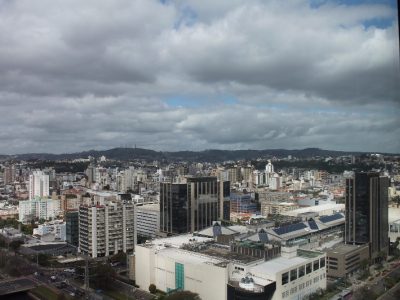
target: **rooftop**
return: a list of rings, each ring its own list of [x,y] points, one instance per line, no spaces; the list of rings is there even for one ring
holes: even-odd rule
[[[270,279],[274,280],[277,273],[281,272],[293,267],[294,268],[299,265],[304,264],[309,262],[309,259],[307,258],[297,256],[292,258],[282,257],[278,257],[261,263],[254,266],[250,267],[249,272],[257,276],[261,276],[264,274],[268,275]]]
[[[366,247],[368,247],[369,246],[365,244],[363,245],[354,245],[341,243],[339,244],[338,244],[333,247],[329,251],[330,254],[346,255],[346,254],[360,249]]]
[[[198,244],[208,242],[212,242],[214,238],[204,237],[194,236],[191,234],[185,234],[181,235],[153,240],[150,242],[145,244],[139,245],[150,248],[155,248],[158,250],[164,249],[168,247],[176,248],[180,248],[181,247],[185,244]]]
[[[145,203],[142,205],[137,205],[136,207],[138,211],[141,210],[147,210],[156,211],[160,211],[160,205],[158,204],[145,204]]]
[[[331,211],[344,211],[345,209],[345,204],[323,204],[321,205],[313,206],[291,210],[293,211],[282,212],[282,214],[287,215],[293,216],[297,216],[300,214],[311,212],[316,212],[320,214],[318,215],[324,215],[327,210],[329,215],[330,213],[331,215]]]
[[[185,263],[196,264],[200,265],[201,264],[210,264],[214,265],[225,266],[229,262],[222,258],[212,257],[196,252],[180,249],[167,248],[157,254],[166,257],[171,258],[179,262]]]

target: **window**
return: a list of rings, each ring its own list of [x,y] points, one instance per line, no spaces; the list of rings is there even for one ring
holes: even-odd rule
[[[309,262],[306,266],[306,274],[310,274],[312,271],[312,264],[310,263]]]
[[[319,260],[315,260],[313,264],[313,269],[314,271],[319,269]]]
[[[300,266],[298,270],[298,277],[300,278],[304,276],[305,274],[305,266],[303,265],[304,266]]]
[[[175,288],[180,290],[184,290],[184,268],[183,264],[177,263],[175,263]]]
[[[282,275],[282,285],[287,284],[289,281],[289,276],[288,272],[284,273]]]
[[[294,269],[290,271],[290,281],[296,280],[297,278],[297,269]]]
[[[321,258],[320,261],[320,268],[326,267],[325,266],[325,258]]]
[[[338,259],[334,257],[330,257],[328,258],[329,260],[338,261]]]

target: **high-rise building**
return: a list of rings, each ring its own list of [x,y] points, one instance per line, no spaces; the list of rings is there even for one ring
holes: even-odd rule
[[[135,228],[138,236],[154,238],[161,227],[159,225],[160,221],[160,205],[152,203],[147,204],[147,203],[136,204],[135,210],[136,218]]]
[[[15,166],[13,165],[11,166],[7,166],[4,168],[3,177],[3,182],[5,185],[10,184],[14,182],[16,178],[16,173]]]
[[[76,209],[75,211],[68,211],[65,213],[66,229],[66,242],[77,247],[79,244],[79,213]]]
[[[79,209],[79,247],[82,252],[93,257],[98,257],[111,255],[122,251],[126,253],[134,250],[135,241],[134,220],[134,203],[129,203],[108,201],[103,205],[81,205]]]
[[[197,177],[193,178],[187,178],[187,183],[160,183],[160,231],[166,233],[173,234],[177,234],[197,231],[212,225],[212,222],[220,219],[229,220],[230,208],[230,185],[229,181],[217,181],[217,177]]]
[[[61,200],[57,199],[44,199],[37,197],[34,199],[19,201],[19,221],[25,223],[32,221],[30,220],[39,219],[48,220],[56,218],[61,215],[62,211],[61,206]]]
[[[34,171],[29,177],[29,199],[33,199],[36,197],[44,198],[49,196],[49,175],[45,174],[43,171]]]
[[[370,259],[375,260],[382,252],[387,254],[389,245],[388,236],[388,198],[389,178],[380,176],[377,172],[369,172],[367,173],[356,173],[354,177],[346,179],[346,210],[345,239],[346,243],[353,244],[369,244],[370,250]]]

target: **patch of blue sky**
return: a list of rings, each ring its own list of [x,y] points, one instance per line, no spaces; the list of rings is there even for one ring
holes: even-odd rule
[[[353,6],[351,5],[374,4],[385,5],[389,6],[393,8],[393,15],[389,17],[383,17],[366,19],[362,23],[365,29],[372,27],[383,29],[391,27],[396,20],[396,14],[395,10],[397,7],[396,0],[382,0],[378,1],[374,0],[310,0],[310,7],[317,9],[319,7],[326,4],[335,4]]]
[[[314,8],[318,8],[322,5],[332,3],[334,4],[351,5],[372,4],[387,5],[395,9],[397,6],[396,0],[345,0],[310,0],[309,3],[310,3],[310,7]]]
[[[229,105],[233,105],[238,104],[238,99],[232,96],[223,96],[221,99],[224,104]]]
[[[393,18],[376,18],[368,20],[366,20],[363,22],[362,23],[365,29],[366,28],[373,27],[383,29],[387,28],[392,26],[395,21],[395,20],[394,16]]]
[[[185,5],[180,8],[180,15],[176,22],[175,21],[174,28],[177,29],[178,29],[183,26],[191,26],[195,24],[197,20],[198,16],[196,12],[189,6],[187,5]]]
[[[178,96],[174,96],[176,97],[172,97],[165,99],[165,103],[169,106],[171,107],[182,108],[197,108],[203,105],[202,101],[198,99],[186,97]]]

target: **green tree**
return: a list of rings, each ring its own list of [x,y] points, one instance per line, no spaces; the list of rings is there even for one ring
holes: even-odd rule
[[[150,284],[148,290],[149,288],[150,293],[155,294],[157,289],[156,285],[154,284]]]
[[[378,297],[372,290],[365,286],[356,290],[353,295],[352,299],[355,300],[363,300],[367,299],[372,300],[377,298]]]
[[[50,260],[51,256],[47,254],[39,253],[37,258],[38,260],[39,265],[43,266],[45,267],[50,266]]]
[[[98,262],[93,271],[94,276],[92,281],[93,285],[97,288],[106,289],[113,289],[116,276],[116,272],[115,271],[110,265],[111,264],[105,264]]]
[[[201,300],[201,299],[198,294],[188,291],[177,291],[163,298],[165,300]]]
[[[14,250],[14,253],[17,252],[20,247],[23,243],[23,242],[19,240],[15,240],[15,241],[10,242],[9,247],[13,252]]]

